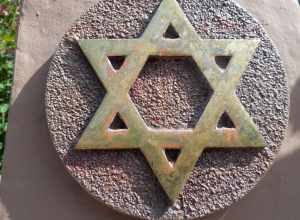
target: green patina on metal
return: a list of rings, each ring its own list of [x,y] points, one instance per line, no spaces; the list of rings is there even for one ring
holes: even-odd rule
[[[141,38],[137,39],[108,40],[100,39],[82,39],[78,43],[107,91],[106,96],[89,124],[85,130],[75,148],[83,150],[88,149],[130,149],[137,148],[142,151],[169,198],[173,201],[177,198],[202,152],[206,148],[264,147],[265,143],[256,126],[239,100],[235,93],[235,89],[247,67],[259,43],[258,39],[241,40],[222,39],[218,40],[210,39],[205,40],[200,38],[175,0],[163,0],[156,13]],[[192,56],[212,87],[214,92],[206,108],[194,129],[155,129],[147,127],[131,99],[128,92],[145,64],[149,56]],[[217,128],[217,124],[224,111],[228,114],[234,123],[235,128]],[[109,128],[117,112],[126,124],[128,129],[120,129],[114,130]],[[120,70],[115,70],[109,60],[108,56],[127,56]],[[164,149],[181,149],[181,153],[174,164],[168,161]],[[215,62],[215,56],[230,56],[231,60],[225,70],[221,70]],[[180,36],[176,39],[170,39],[164,38],[164,33],[171,24]]]

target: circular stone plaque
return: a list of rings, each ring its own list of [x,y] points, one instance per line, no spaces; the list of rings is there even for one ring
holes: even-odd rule
[[[276,50],[260,24],[244,10],[231,1],[225,0],[184,0],[178,1],[183,11],[199,36],[203,39],[260,39],[260,43],[236,89],[236,94],[258,128],[266,144],[266,148],[220,149],[208,149],[203,152],[190,175],[178,199],[171,203],[140,150],[75,150],[74,148],[104,98],[106,91],[79,46],[78,39],[131,39],[140,37],[149,23],[162,0],[102,0],[80,17],[64,36],[51,62],[47,83],[46,98],[46,109],[49,128],[58,155],[71,175],[78,181],[83,188],[95,198],[118,211],[137,217],[147,219],[190,219],[204,216],[228,206],[242,197],[254,187],[270,166],[281,144],[288,121],[288,90],[282,63]],[[129,93],[134,104],[148,127],[156,128],[181,129],[194,128],[214,91],[191,57],[150,57],[134,83]],[[235,126],[226,115],[221,120],[219,126],[224,127]],[[226,57],[215,58],[220,68],[225,68],[228,61]],[[173,150],[165,152],[170,160],[174,161],[180,152]],[[176,37],[176,33],[171,30],[168,37]],[[112,65],[117,65],[120,60],[112,60]],[[117,121],[113,126],[122,127],[121,123]]]

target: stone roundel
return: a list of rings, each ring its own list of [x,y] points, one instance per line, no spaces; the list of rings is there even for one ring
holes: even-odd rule
[[[261,42],[253,57],[236,90],[237,95],[259,129],[267,145],[265,148],[221,149],[206,149],[199,159],[178,199],[172,205],[161,187],[143,155],[139,150],[99,150],[75,151],[74,147],[102,101],[106,92],[78,45],[78,39],[128,39],[140,37],[162,0],[101,0],[80,17],[64,36],[52,58],[48,75],[46,94],[46,110],[49,129],[58,155],[71,175],[78,181],[83,188],[95,198],[118,211],[137,217],[147,219],[191,219],[204,216],[228,206],[242,197],[252,189],[269,168],[282,142],[288,121],[288,90],[282,63],[274,46],[259,23],[244,10],[231,1],[225,0],[184,0],[178,1],[182,9],[200,37],[204,39],[246,39],[259,38]],[[149,59],[130,91],[131,98],[147,125],[156,128],[191,128],[198,121],[213,91],[190,57],[184,57],[169,59],[155,57]],[[230,119],[225,117],[220,126],[231,126]],[[173,160],[178,152],[172,151],[168,156]],[[224,60],[219,63],[221,69]]]

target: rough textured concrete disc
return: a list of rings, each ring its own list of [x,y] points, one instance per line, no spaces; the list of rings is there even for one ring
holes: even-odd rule
[[[52,60],[48,78],[46,96],[46,106],[49,128],[57,153],[70,173],[93,197],[119,211],[138,217],[148,219],[180,219],[201,217],[228,206],[245,195],[267,171],[275,156],[283,139],[288,120],[288,91],[283,68],[280,58],[271,41],[257,21],[233,2],[225,0],[181,0],[180,6],[200,36],[205,39],[238,39],[261,38],[261,43],[242,78],[236,92],[242,103],[258,127],[268,147],[261,149],[216,149],[206,150],[199,159],[179,199],[172,205],[169,201],[141,152],[137,150],[107,151],[96,150],[86,151],[74,151],[74,146],[104,97],[105,91],[79,47],[77,39],[122,38],[136,38],[141,35],[159,4],[161,0],[102,0],[80,17],[64,36]],[[188,128],[193,127],[201,115],[213,91],[204,77],[199,72],[192,59],[187,57],[170,59],[149,59],[130,91],[131,98],[148,126],[170,128]],[[220,126],[232,126],[227,117],[221,120]],[[170,159],[174,158],[178,152],[174,151],[169,153]],[[227,61],[223,59],[219,63],[221,67]]]

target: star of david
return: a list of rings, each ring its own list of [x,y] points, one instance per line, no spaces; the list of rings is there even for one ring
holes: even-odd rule
[[[250,60],[259,44],[259,40],[255,39],[201,39],[181,9],[176,0],[163,0],[149,25],[140,38],[136,39],[115,39],[111,40],[99,39],[83,39],[78,42],[80,46],[100,80],[106,88],[107,92],[100,106],[80,138],[74,149],[112,149],[116,150],[127,149],[140,149],[144,155],[167,195],[173,201],[178,197],[197,161],[205,148],[219,148],[264,147],[264,141],[255,124],[241,103],[235,92],[236,87],[242,75],[246,70]],[[213,94],[194,129],[155,129],[147,126],[128,94],[130,89],[146,62],[149,56],[192,56],[213,89]],[[235,128],[218,128],[217,123],[225,111],[234,123]],[[120,70],[115,70],[107,57],[111,56],[127,56]],[[110,130],[110,125],[117,113],[126,124],[127,129]],[[224,72],[219,68],[215,61],[215,56],[230,56],[231,60]],[[164,149],[180,149],[181,152],[175,163],[169,162]],[[179,35],[178,39],[167,39],[163,35],[171,24]]]

